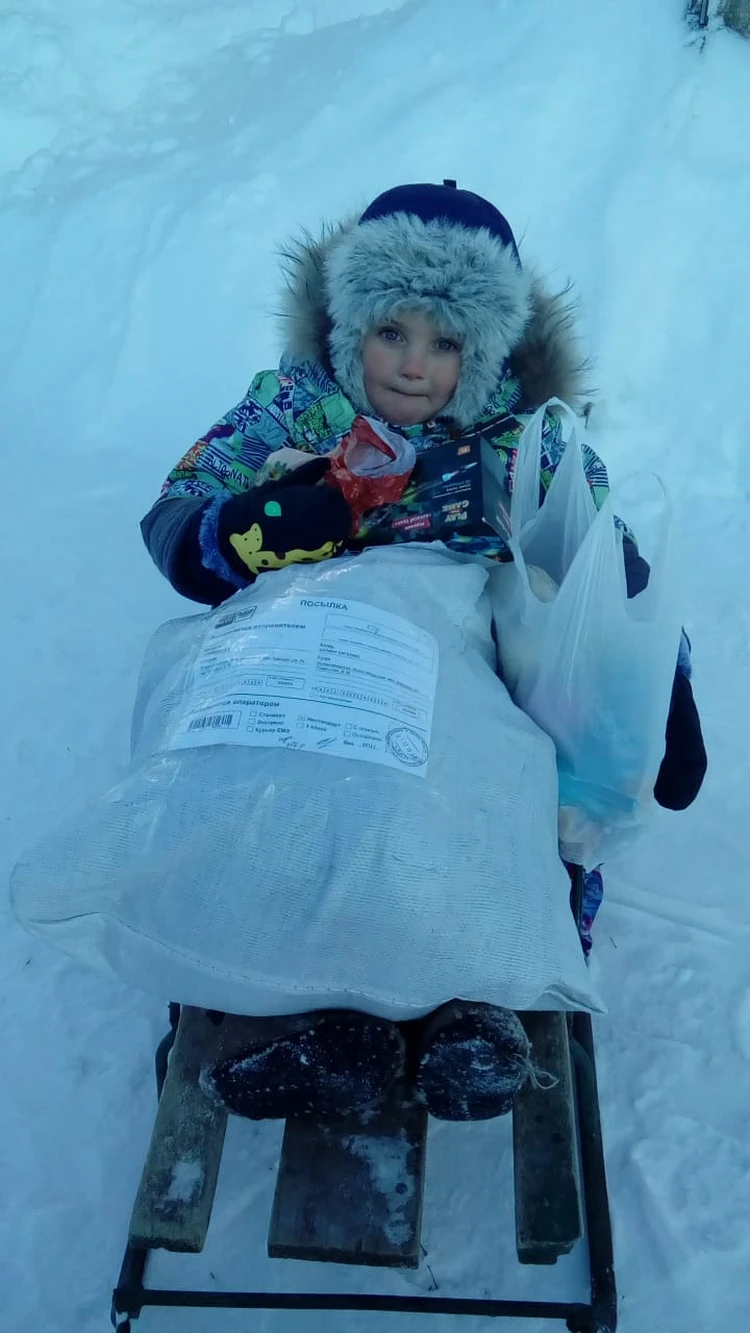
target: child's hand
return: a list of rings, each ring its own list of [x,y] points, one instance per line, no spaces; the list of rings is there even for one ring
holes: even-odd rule
[[[244,577],[291,564],[324,560],[340,552],[352,526],[352,514],[341,493],[329,486],[316,486],[331,465],[326,457],[317,457],[275,482],[271,482],[227,500],[221,508],[218,524],[218,540],[221,551],[228,563]]]

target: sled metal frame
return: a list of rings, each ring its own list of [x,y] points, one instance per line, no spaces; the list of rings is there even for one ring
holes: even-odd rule
[[[604,1159],[592,1021],[589,1014],[578,1012],[568,1015],[570,1046],[574,1064],[574,1098],[577,1118],[582,1190],[586,1220],[585,1237],[590,1277],[590,1303],[487,1299],[333,1293],[289,1293],[262,1291],[223,1291],[154,1289],[144,1285],[151,1249],[127,1245],[111,1307],[111,1325],[121,1333],[131,1333],[131,1324],[146,1307],[269,1310],[318,1310],[492,1317],[497,1318],[564,1320],[569,1333],[615,1333],[617,1325],[617,1304],[611,1223]],[[170,1005],[170,1030],[159,1045],[155,1057],[157,1092],[160,1097],[166,1075],[168,1060],[178,1026],[180,1005]],[[583,876],[578,868],[573,877],[571,903],[576,920],[581,921]]]

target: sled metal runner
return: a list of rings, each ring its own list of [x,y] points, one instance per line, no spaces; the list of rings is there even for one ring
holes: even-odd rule
[[[517,1096],[513,1112],[513,1135],[517,1250],[520,1263],[549,1264],[581,1243],[587,1247],[590,1282],[590,1302],[554,1302],[456,1297],[155,1289],[145,1285],[151,1248],[196,1252],[202,1248],[209,1224],[227,1117],[202,1095],[196,1076],[204,1044],[221,1041],[225,1051],[246,1038],[241,1025],[254,1020],[226,1019],[217,1038],[209,1012],[170,1006],[170,1030],[156,1052],[156,1073],[160,1107],[130,1226],[130,1236],[112,1303],[112,1324],[123,1333],[131,1333],[131,1325],[146,1307],[356,1311],[563,1320],[570,1333],[616,1333],[617,1309],[610,1216],[603,1152],[592,1024],[589,1014],[530,1013],[522,1016],[542,1066],[555,1072],[556,1087],[547,1093],[529,1088]],[[384,1197],[370,1197],[353,1144],[363,1127],[343,1122],[287,1121],[268,1242],[269,1256],[411,1268],[418,1266],[427,1115],[405,1099],[365,1129],[369,1140],[378,1135],[404,1146],[404,1163],[412,1187],[407,1210],[399,1216],[399,1242],[391,1242],[383,1218]],[[194,1200],[175,1204],[170,1184],[175,1161],[200,1161],[202,1182]],[[582,879],[580,872],[573,879],[572,907],[577,920],[581,919]]]

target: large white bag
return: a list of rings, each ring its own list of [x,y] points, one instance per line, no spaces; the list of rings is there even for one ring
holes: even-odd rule
[[[13,876],[13,903],[22,922],[83,961],[108,968],[127,982],[174,1000],[257,1016],[347,1005],[399,1020],[419,1016],[455,996],[511,1006],[601,1008],[588,976],[569,905],[569,880],[557,853],[557,782],[553,744],[512,701],[496,674],[486,567],[435,546],[409,545],[267,574],[215,611],[169,622],[157,632],[146,654],[135,707],[133,769],[122,783],[22,859]]]
[[[560,791],[560,851],[567,860],[590,867],[627,842],[642,827],[654,805],[653,789],[664,749],[665,729],[681,631],[681,621],[671,569],[669,505],[661,482],[656,544],[648,587],[633,599],[627,599],[621,529],[616,525],[611,495],[597,512],[585,474],[575,414],[563,403],[553,398],[533,416],[519,443],[510,510],[512,564],[496,566],[490,577],[500,669],[514,699],[556,743]],[[541,433],[545,410],[554,404],[570,427],[567,446],[542,504],[540,486]]]

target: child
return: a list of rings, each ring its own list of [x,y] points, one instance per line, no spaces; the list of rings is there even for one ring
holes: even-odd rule
[[[395,187],[378,197],[358,220],[341,223],[316,241],[307,236],[287,253],[286,350],[278,370],[257,374],[245,398],[190,449],[168,476],[159,499],[142,522],[143,537],[156,563],[180,594],[214,606],[268,570],[295,562],[330,558],[346,547],[352,516],[340,492],[320,482],[329,465],[326,456],[347,436],[358,413],[379,418],[409,438],[418,454],[449,439],[481,432],[503,462],[511,490],[516,446],[528,415],[552,395],[574,404],[580,397],[582,368],[563,297],[549,295],[541,281],[524,273],[510,225],[492,204],[450,182]],[[295,1018],[284,1037],[211,1071],[210,1084],[233,1111],[259,1118],[364,1109],[376,1103],[408,1066],[431,1114],[448,1119],[484,1118],[504,1113],[531,1070],[529,1045],[517,1015],[490,1006],[453,1001],[418,1023],[397,1025],[355,1011],[325,1011]],[[682,810],[697,796],[707,764],[692,692],[688,644],[683,638],[666,731],[666,751],[654,793],[661,805]],[[310,453],[311,461],[281,480],[254,484],[271,453],[286,445]],[[545,491],[564,450],[559,420],[548,412],[542,438],[541,478]],[[456,535],[447,544],[454,548],[507,561],[510,553],[500,537]],[[645,587],[649,568],[627,532],[623,543],[629,596]],[[586,444],[584,468],[598,507],[607,493],[607,470]],[[599,872],[590,874],[584,906],[584,947],[601,892]]]

